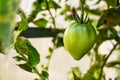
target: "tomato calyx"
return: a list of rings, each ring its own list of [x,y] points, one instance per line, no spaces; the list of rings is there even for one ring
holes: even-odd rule
[[[80,0],[81,10],[81,16],[80,18],[76,11],[74,7],[72,9],[73,17],[77,23],[83,24],[87,24],[89,21],[88,15],[86,14],[85,16],[84,12],[84,8],[85,0]]]
[[[88,17],[88,14],[84,15],[85,14],[81,14],[81,17],[78,15],[74,7],[72,9],[72,13],[74,20],[78,23],[82,24],[86,24],[90,21]]]

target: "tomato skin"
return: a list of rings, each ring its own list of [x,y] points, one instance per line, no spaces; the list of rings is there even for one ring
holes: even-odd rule
[[[91,24],[82,24],[75,22],[73,23],[65,30],[63,38],[64,46],[75,60],[80,60],[93,46],[95,42],[96,36],[96,32],[94,28]]]

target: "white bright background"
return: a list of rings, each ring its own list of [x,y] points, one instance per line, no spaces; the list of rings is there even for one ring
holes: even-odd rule
[[[49,71],[49,76],[50,80],[67,80],[67,74],[71,67],[79,66],[80,70],[84,73],[82,74],[86,73],[89,68],[90,64],[90,59],[86,56],[84,56],[81,60],[77,61],[75,61],[63,47],[56,49],[53,54],[50,64]],[[7,56],[0,54],[0,63],[1,61],[0,68],[0,80],[34,80],[35,76],[36,77],[38,76],[34,74],[32,74],[21,69],[16,65],[17,63],[16,61],[11,58],[16,55],[16,52],[12,48],[9,52],[9,54]],[[45,59],[45,57],[48,53],[48,47],[52,46],[52,41],[51,43],[52,38],[37,38],[33,39],[29,39],[31,42],[37,49],[40,53],[41,57],[41,63],[43,63],[43,64],[47,62]],[[21,5],[20,3],[21,8],[25,11],[25,13],[29,14],[29,12],[32,8],[31,6],[34,1],[35,0],[21,0]],[[99,50],[101,53],[108,54],[110,49],[113,47],[111,43],[108,41],[101,45],[101,46]],[[114,71],[116,70],[111,68],[107,69],[105,67],[104,71],[105,70],[107,74],[106,73],[107,78],[106,79],[108,80],[108,77],[112,77],[113,78],[118,74]],[[90,4],[90,8],[100,7],[103,6],[104,2],[102,2],[98,5],[100,6],[93,6],[93,4],[98,0],[88,0],[87,3],[89,6]],[[66,0],[63,0],[63,4],[61,5],[68,4],[69,4],[73,6],[76,5],[78,5],[78,3],[74,1],[79,1],[77,0],[70,0],[67,2],[64,1]],[[60,19],[57,22],[57,24],[62,25],[65,27],[67,27],[68,24],[63,25],[62,18],[58,18]],[[119,53],[115,51],[113,55],[112,56],[109,60],[114,60],[116,58],[116,54],[118,54]],[[54,0],[56,1],[58,0]]]

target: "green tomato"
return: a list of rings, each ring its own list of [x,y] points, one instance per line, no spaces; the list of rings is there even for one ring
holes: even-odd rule
[[[75,60],[80,60],[89,50],[90,52],[90,50],[93,46],[95,42],[96,36],[96,32],[94,28],[91,24],[82,24],[75,22],[71,24],[65,31],[63,38],[64,45],[66,49],[67,51],[68,49],[68,51]]]

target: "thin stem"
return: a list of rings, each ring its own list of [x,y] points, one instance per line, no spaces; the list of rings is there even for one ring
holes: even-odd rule
[[[38,76],[44,80],[46,80],[46,78],[40,74],[37,68],[35,68],[37,67],[33,68],[35,72]]]
[[[49,5],[47,0],[45,0],[46,2],[46,6],[49,13],[51,17],[53,22],[54,28],[56,28],[55,20],[50,10]]]
[[[108,59],[117,46],[119,43],[119,41],[118,41],[111,50],[108,55],[104,61],[103,66],[102,64],[100,74],[98,80],[101,80],[102,75],[103,71],[103,69]]]
[[[100,45],[100,43],[96,43],[95,48],[94,49],[96,53],[95,54],[95,60],[98,61],[99,61],[99,58],[98,49]]]
[[[83,23],[84,13],[84,8],[83,10],[84,4],[84,0],[80,0],[81,6],[81,12],[82,10],[81,17],[81,23]]]
[[[50,62],[52,58],[53,52],[54,51],[50,52],[50,55],[48,56],[50,56],[48,60],[47,65],[48,66],[47,71],[49,71]],[[53,50],[55,50],[56,46],[55,48],[55,43],[53,46]]]

